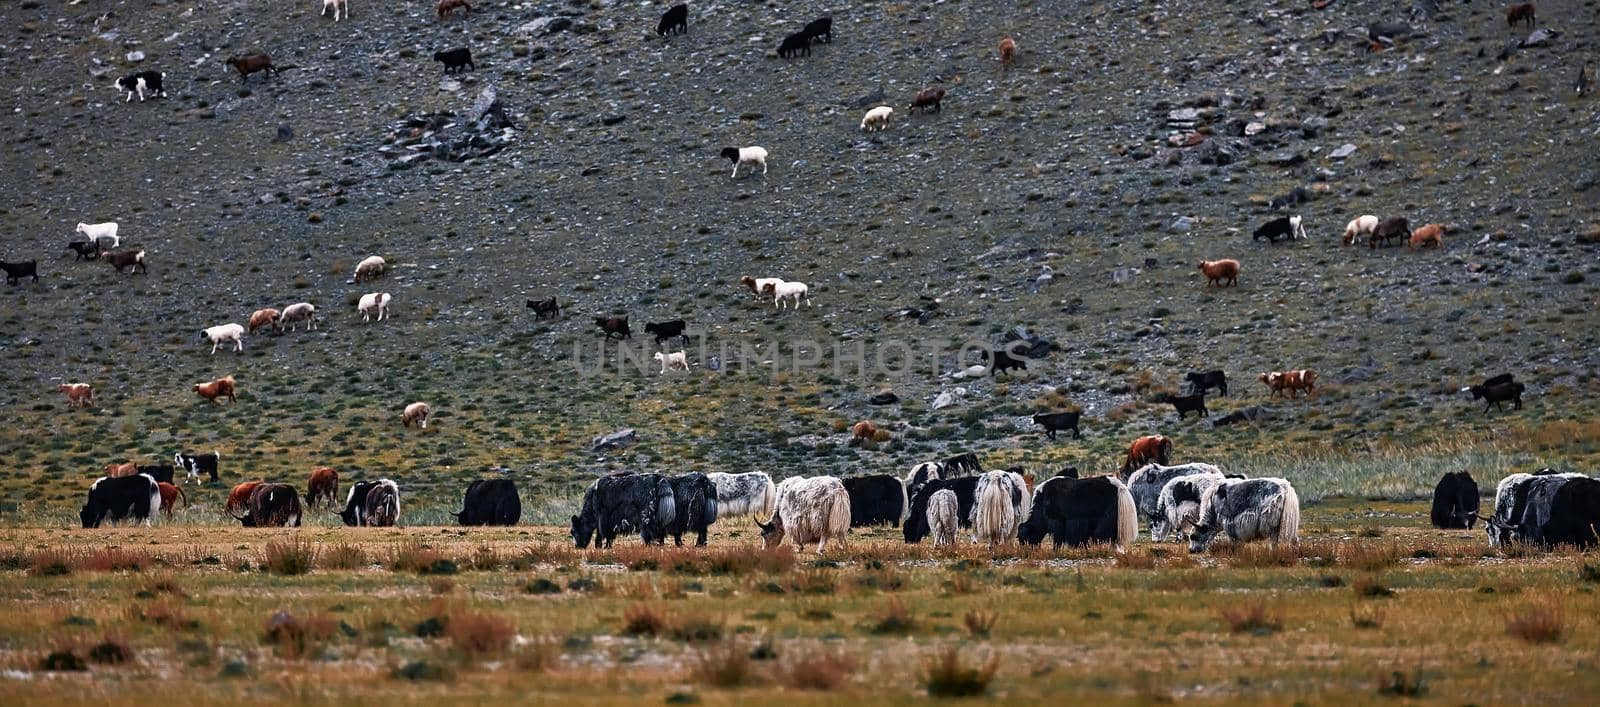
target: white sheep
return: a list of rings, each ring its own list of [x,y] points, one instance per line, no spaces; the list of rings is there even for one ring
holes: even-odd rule
[[[101,239],[112,239],[111,249],[120,247],[120,239],[117,233],[119,225],[115,222],[106,222],[98,224],[89,224],[81,222],[77,224],[76,233],[84,235],[89,241],[98,244]]]
[[[277,322],[280,327],[287,324],[290,331],[294,331],[297,323],[304,320],[307,324],[309,330],[316,330],[315,308],[311,303],[303,302],[289,305],[280,313]]]
[[[740,165],[759,165],[762,169],[763,176],[767,173],[766,159],[769,153],[763,147],[755,146],[738,148],[728,147],[721,151],[720,156],[731,160],[734,164],[732,177],[737,178],[737,171]]]
[[[654,354],[654,360],[661,363],[661,374],[665,375],[669,369],[688,371],[689,365],[685,351],[681,351],[670,353],[658,352]]]
[[[1303,217],[1299,215],[1290,216],[1290,222],[1292,230],[1291,239],[1308,239],[1307,233],[1303,226]]]
[[[792,299],[797,310],[803,298],[807,305],[811,304],[808,292],[808,287],[805,283],[797,282],[780,282],[773,287],[774,297],[774,305],[782,309],[787,307],[786,299]]]
[[[1347,245],[1355,244],[1360,237],[1370,236],[1379,224],[1380,219],[1374,215],[1362,215],[1348,223],[1343,236],[1343,243]]]
[[[348,0],[323,0],[322,12],[318,16],[325,16],[331,6],[334,11],[334,18],[336,22],[341,19],[341,10],[343,13],[343,17],[348,18]]]
[[[221,344],[229,342],[235,343],[234,351],[242,351],[242,341],[246,328],[236,322],[207,328],[202,331],[202,338],[211,340],[213,344],[212,354],[214,355]]]
[[[358,283],[363,281],[363,279],[374,279],[381,275],[386,269],[386,262],[381,256],[369,256],[361,261],[357,266],[354,273],[354,281]]]
[[[868,111],[862,119],[860,127],[864,130],[871,130],[875,129],[881,131],[887,128],[891,117],[894,111],[890,106],[878,106]]]
[[[390,293],[370,293],[361,296],[357,309],[363,314],[363,321],[371,321],[375,313],[377,322],[386,319],[388,306],[392,299]]]
[[[414,423],[418,424],[420,429],[426,429],[428,419],[431,414],[431,408],[428,403],[419,401],[409,404],[405,407],[401,417],[404,426],[409,427]]]

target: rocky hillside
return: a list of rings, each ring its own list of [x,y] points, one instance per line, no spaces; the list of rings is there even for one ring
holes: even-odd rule
[[[1564,442],[1549,426],[1596,414],[1596,252],[1600,247],[1600,104],[1573,86],[1598,37],[1596,2],[1540,3],[1539,35],[1507,26],[1498,3],[1342,2],[1315,11],[1308,2],[691,3],[690,33],[663,39],[652,32],[665,3],[488,1],[441,23],[428,2],[356,3],[347,22],[317,16],[317,2],[23,2],[5,9],[0,56],[11,76],[0,186],[0,259],[40,259],[40,283],[0,287],[0,358],[5,517],[69,508],[103,463],[219,448],[227,478],[300,479],[315,464],[390,477],[440,507],[477,475],[512,473],[550,519],[596,470],[634,468],[854,473],[893,469],[955,449],[978,449],[992,462],[1109,469],[1129,438],[1155,430],[1176,437],[1180,457],[1222,459],[1290,446],[1355,451],[1466,436],[1575,464],[1595,453],[1587,430]],[[320,331],[247,338],[245,353],[211,355],[198,330],[306,299],[325,314]],[[1442,252],[1341,247],[1343,224],[1365,212],[1449,225]],[[1255,422],[1215,428],[1150,400],[1201,367],[1227,370],[1234,395],[1210,402],[1213,417],[1261,405]],[[1060,347],[1011,380],[944,378],[979,361],[961,342],[995,342],[1017,326]],[[119,221],[124,242],[148,251],[149,275],[120,275],[64,250],[77,222]],[[693,324],[692,375],[655,376],[643,322],[680,318]],[[1503,370],[1529,383],[1527,410],[1485,417],[1458,388]],[[1327,390],[1313,402],[1267,400],[1255,372],[1304,366],[1321,371]],[[736,285],[744,273],[810,282],[814,307],[779,312]],[[631,315],[640,370],[579,374],[619,355],[592,325],[599,314]],[[823,13],[833,16],[835,41],[798,60],[776,58],[780,38]],[[1047,443],[1025,422],[1033,411],[1083,407],[1085,438]],[[143,68],[165,71],[168,98],[126,103],[111,80]],[[1250,240],[1256,225],[1285,212],[1304,215],[1310,239],[1272,244]],[[769,173],[732,180],[722,147],[758,144],[771,151]],[[1208,290],[1194,263],[1228,256],[1244,263],[1239,288]],[[270,53],[283,72],[242,83],[222,60],[251,50]],[[238,406],[206,406],[190,386],[227,373],[241,381]],[[394,294],[393,321],[364,325],[353,304],[374,289]],[[937,82],[950,91],[941,114],[905,115],[912,94]],[[429,400],[437,414],[426,434],[401,429],[398,412],[410,400]],[[858,449],[841,430],[861,418],[889,427],[891,440]],[[94,383],[97,407],[71,411],[54,388],[62,380]],[[380,253],[394,266],[376,286],[348,281],[355,262]],[[435,50],[470,47],[477,70],[444,77]],[[881,102],[898,110],[887,132],[860,132],[860,114]],[[524,300],[554,296],[567,308],[561,320],[536,321]],[[994,45],[1009,34],[1021,47],[1015,69],[1000,72]],[[593,438],[629,427],[637,433],[625,448],[595,449]],[[866,398],[887,389],[902,402],[872,407]],[[1393,43],[1369,52],[1372,23]],[[1275,211],[1276,197],[1307,197]]]

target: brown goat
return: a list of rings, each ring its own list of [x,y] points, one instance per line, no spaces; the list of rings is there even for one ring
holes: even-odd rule
[[[223,63],[234,68],[241,74],[241,83],[246,82],[250,74],[260,72],[266,72],[269,77],[274,75],[279,71],[273,64],[269,55],[262,53],[254,53],[231,57]]]
[[[1215,285],[1221,286],[1236,285],[1240,269],[1240,262],[1230,259],[1223,259],[1214,261],[1201,261],[1198,267],[1208,279],[1208,287]]]
[[[1427,224],[1412,231],[1407,243],[1408,250],[1416,250],[1431,245],[1438,248],[1443,248],[1442,236],[1446,231],[1446,226],[1439,224]]]
[[[195,384],[194,389],[199,396],[215,404],[220,404],[217,399],[225,395],[231,402],[236,402],[235,391],[235,378],[230,375],[207,383]]]
[[[65,394],[68,400],[69,406],[77,406],[88,407],[93,405],[93,390],[91,384],[81,383],[73,383],[69,384],[59,384],[58,389]]]
[[[453,13],[454,9],[458,7],[463,8],[465,14],[470,16],[471,8],[471,4],[466,0],[439,0],[436,7],[437,16],[440,21],[448,19]]]
[[[270,326],[276,331],[278,330],[278,321],[281,314],[279,310],[270,308],[256,310],[249,318],[248,327],[248,332],[253,335],[257,329]]]
[[[869,421],[859,421],[853,425],[851,429],[853,438],[863,440],[871,440],[876,434],[879,428]]]
[[[942,112],[942,100],[946,94],[946,90],[941,87],[930,87],[919,92],[914,98],[909,110],[913,111],[920,110],[925,114],[930,108],[935,112]]]
[[[127,251],[102,254],[102,260],[112,265],[116,271],[120,273],[125,269],[130,268],[133,273],[148,272],[144,262],[145,250]]]

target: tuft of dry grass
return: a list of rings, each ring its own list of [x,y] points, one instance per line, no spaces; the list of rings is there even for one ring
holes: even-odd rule
[[[696,683],[722,688],[731,688],[754,683],[755,673],[747,650],[738,642],[730,639],[711,644],[702,648],[694,653],[690,665],[691,675]]]
[[[854,657],[842,651],[817,650],[794,656],[783,661],[773,672],[778,683],[790,689],[825,691],[837,689],[857,670],[858,662]]]
[[[1130,550],[1126,552],[1115,553],[1115,559],[1114,566],[1119,569],[1138,569],[1143,570],[1154,569],[1157,565],[1157,557],[1147,549],[1145,550]]]
[[[1384,620],[1384,612],[1381,608],[1369,605],[1352,605],[1349,612],[1352,625],[1354,628],[1366,630],[1382,628]]]
[[[433,573],[450,561],[442,552],[420,541],[413,539],[408,539],[391,547],[386,566],[392,572],[411,572],[420,574]]]
[[[175,630],[193,630],[199,628],[199,622],[188,618],[182,607],[165,602],[151,602],[143,604],[135,604],[127,607],[125,614],[129,620]]]
[[[622,632],[626,635],[635,636],[652,636],[660,634],[667,625],[667,617],[664,611],[643,603],[637,603],[624,611]]]
[[[134,657],[133,650],[123,641],[108,636],[99,643],[90,648],[87,654],[89,661],[99,664],[108,665],[120,665],[132,662]]]
[[[1427,685],[1423,672],[1419,666],[1409,678],[1403,671],[1393,671],[1388,675],[1379,675],[1377,691],[1380,695],[1395,697],[1418,697],[1426,695],[1428,691]]]
[[[1223,608],[1219,612],[1220,617],[1233,633],[1250,633],[1256,635],[1267,635],[1281,630],[1283,625],[1281,615],[1268,609],[1262,601],[1248,604],[1240,609]]]
[[[1293,567],[1299,563],[1299,551],[1294,545],[1265,542],[1255,543],[1230,543],[1219,548],[1216,554],[1227,559],[1229,568],[1256,568]]]
[[[369,563],[365,550],[358,544],[340,542],[324,546],[319,554],[317,566],[321,569],[328,570],[351,570],[365,568]]]
[[[1559,643],[1566,635],[1566,618],[1564,609],[1557,603],[1553,602],[1531,606],[1520,613],[1508,618],[1506,624],[1507,634],[1529,643],[1540,644]]]
[[[999,666],[999,655],[991,655],[985,664],[969,667],[961,659],[959,646],[949,646],[925,662],[920,676],[922,684],[932,698],[955,698],[979,696],[987,692]]]
[[[261,564],[269,573],[285,576],[301,575],[310,572],[314,565],[318,550],[314,543],[297,533],[286,540],[269,541],[264,548]]]
[[[891,597],[882,607],[875,617],[870,627],[870,633],[883,635],[890,634],[907,634],[913,632],[916,628],[916,621],[899,597]]]
[[[554,636],[538,636],[527,640],[518,647],[514,654],[514,663],[519,670],[526,672],[547,672],[559,667],[562,654],[562,642]]]
[[[1335,557],[1338,564],[1354,569],[1371,572],[1390,568],[1396,565],[1406,555],[1397,542],[1391,542],[1386,544],[1353,542],[1342,542],[1337,547]]]
[[[701,615],[678,616],[672,623],[667,633],[676,640],[693,643],[707,642],[721,639],[724,631],[723,622],[714,620],[707,616]]]
[[[276,655],[286,659],[302,659],[319,655],[323,644],[335,635],[338,629],[338,622],[324,614],[313,614],[303,617],[297,617],[287,611],[279,610],[266,620],[262,642],[272,646]]]
[[[457,650],[472,658],[487,658],[501,656],[507,651],[516,632],[514,625],[507,619],[497,614],[467,610],[459,610],[449,614],[445,624],[445,634]]]
[[[44,548],[25,553],[18,561],[28,568],[29,573],[36,576],[61,576],[77,571],[108,572],[121,571],[142,571],[154,564],[154,559],[148,551],[141,549],[127,549],[115,546],[69,548]]]
[[[970,636],[975,639],[988,639],[991,635],[992,629],[999,616],[998,612],[985,613],[978,611],[968,611],[963,618],[963,622]]]

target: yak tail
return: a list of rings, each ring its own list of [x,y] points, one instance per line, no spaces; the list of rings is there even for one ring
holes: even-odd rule
[[[1108,477],[1116,489],[1117,499],[1116,546],[1119,551],[1123,551],[1131,547],[1137,536],[1138,528],[1137,512],[1131,493],[1125,484],[1115,477]]]
[[[841,486],[836,489],[836,493],[830,494],[829,505],[825,526],[827,537],[837,537],[841,538],[849,531],[851,523],[851,516],[849,495]]]
[[[148,508],[148,512],[144,520],[144,525],[149,525],[151,519],[157,514],[161,507],[161,501],[159,485],[151,478],[149,487],[150,491],[150,503]]]
[[[899,484],[902,498],[902,507],[898,524],[902,525],[909,519],[911,511],[911,507],[908,489],[906,483],[903,481]]]
[[[1292,485],[1285,482],[1283,492],[1280,497],[1281,509],[1281,516],[1276,537],[1276,542],[1294,545],[1298,543],[1298,532],[1300,521],[1300,505],[1298,497]]]
[[[776,511],[776,485],[769,477],[763,489],[762,497],[754,511],[754,515],[758,518],[766,518],[770,521]]]
[[[1004,529],[1004,513],[1010,509],[1011,503],[1008,486],[991,477],[986,477],[981,484],[983,488],[980,495],[975,501],[972,520],[972,528],[975,541],[995,544]]]

